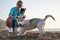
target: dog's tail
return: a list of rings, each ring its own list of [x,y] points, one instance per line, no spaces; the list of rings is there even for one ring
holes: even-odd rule
[[[46,15],[44,19],[45,22],[47,18],[50,17],[55,21],[55,18],[51,15]]]

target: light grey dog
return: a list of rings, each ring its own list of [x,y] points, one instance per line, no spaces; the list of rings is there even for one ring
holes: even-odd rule
[[[43,33],[44,35],[44,28],[45,22],[48,17],[51,17],[55,22],[55,18],[51,15],[46,15],[44,19],[36,18],[31,19],[29,20],[25,20],[23,26],[20,26],[20,30],[17,32],[17,36],[21,36],[25,31],[35,29],[33,28],[38,28],[40,35],[41,37]],[[21,18],[23,21],[23,18],[22,17],[18,17],[17,19],[17,23],[19,19],[21,22]],[[17,27],[16,32],[18,29]]]

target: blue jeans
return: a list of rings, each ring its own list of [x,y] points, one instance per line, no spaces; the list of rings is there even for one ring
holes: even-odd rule
[[[13,28],[15,28],[17,23],[16,18],[14,18],[13,21]]]

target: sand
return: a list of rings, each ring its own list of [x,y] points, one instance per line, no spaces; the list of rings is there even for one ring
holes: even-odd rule
[[[16,37],[16,35],[12,33],[8,33],[8,31],[0,31],[0,40],[60,40],[60,32],[45,32],[45,34],[41,37],[40,37],[38,32],[28,32],[24,35],[19,37]]]

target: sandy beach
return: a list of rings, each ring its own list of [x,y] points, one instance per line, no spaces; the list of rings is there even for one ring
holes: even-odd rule
[[[0,40],[60,40],[60,32],[47,32],[41,37],[39,37],[39,33],[37,32],[28,32],[24,35],[19,37],[15,37],[17,36],[12,33],[8,33],[8,31],[0,31]]]

